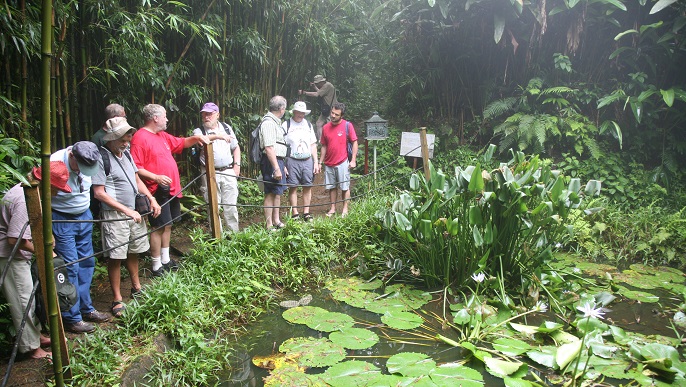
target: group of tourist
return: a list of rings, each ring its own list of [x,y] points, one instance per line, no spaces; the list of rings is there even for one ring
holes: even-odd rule
[[[75,286],[78,296],[71,309],[61,311],[65,329],[76,334],[95,331],[94,323],[106,322],[121,315],[125,309],[121,288],[121,263],[125,264],[131,283],[131,297],[137,297],[142,291],[139,275],[139,254],[149,251],[152,259],[151,272],[155,278],[179,267],[169,256],[172,222],[180,216],[181,187],[179,170],[173,156],[192,146],[212,143],[218,197],[224,230],[231,233],[239,230],[237,203],[238,191],[237,178],[240,174],[241,151],[232,127],[220,120],[219,106],[209,101],[201,109],[202,125],[188,137],[177,137],[166,132],[168,120],[164,106],[150,103],[143,108],[144,125],[137,130],[127,123],[125,108],[118,104],[110,104],[105,110],[106,122],[89,141],[82,141],[51,154],[50,165],[54,251],[66,262],[69,281]],[[294,103],[291,118],[282,123],[287,104],[285,97],[275,96],[269,102],[269,112],[263,117],[259,132],[259,144],[263,154],[260,167],[264,184],[264,212],[267,230],[277,230],[285,226],[280,217],[280,199],[287,188],[292,219],[312,220],[310,208],[314,175],[324,171],[325,188],[330,191],[331,204],[327,217],[336,214],[337,188],[341,188],[343,200],[341,216],[347,216],[350,193],[350,169],[356,166],[357,138],[354,127],[343,119],[346,106],[336,100],[335,88],[322,76],[316,75],[312,84],[314,92],[298,90],[300,94],[320,97],[322,113],[317,121],[317,132],[305,118],[311,112],[304,101]],[[8,272],[1,288],[9,302],[14,326],[19,327],[33,287],[29,263],[33,249],[30,228],[23,228],[29,219],[21,183],[6,192],[0,205],[0,269]],[[90,203],[97,199],[103,246],[113,298],[110,314],[95,310],[90,293],[95,263],[92,240],[93,218]],[[50,353],[40,348],[50,344],[50,340],[40,334],[40,325],[31,309],[18,350],[35,358],[48,357]],[[136,196],[147,197],[150,204],[148,214],[136,211]],[[303,205],[301,214],[297,203],[298,187],[302,188]],[[207,201],[207,182],[202,178],[201,192]],[[41,179],[41,168],[33,168],[32,177]],[[18,252],[13,260],[8,259],[17,244]],[[203,154],[199,159],[204,173],[206,161]],[[146,214],[152,230],[148,239]],[[317,151],[317,140],[321,144],[321,157]],[[353,149],[349,159],[348,143]]]

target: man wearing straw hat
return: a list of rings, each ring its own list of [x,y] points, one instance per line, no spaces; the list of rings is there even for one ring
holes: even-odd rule
[[[139,279],[138,254],[148,251],[150,247],[147,235],[147,227],[142,215],[135,210],[135,198],[138,193],[143,194],[149,198],[153,217],[157,217],[162,209],[138,175],[138,170],[128,150],[135,128],[129,125],[125,117],[117,117],[106,120],[106,134],[102,137],[105,144],[101,149],[102,157],[99,171],[92,179],[95,199],[101,202],[101,218],[105,221],[101,224],[103,248],[110,251],[107,262],[108,274],[113,295],[111,310],[113,317],[120,317],[125,308],[121,292],[121,262],[124,261],[130,277],[132,287],[130,295],[135,296],[141,292],[141,285]],[[109,168],[104,167],[106,157]]]

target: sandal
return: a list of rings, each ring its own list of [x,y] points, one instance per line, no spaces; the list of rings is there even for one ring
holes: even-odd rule
[[[142,288],[138,289],[132,288],[131,291],[131,298],[135,299],[142,296],[143,294]]]
[[[326,215],[328,217],[332,217],[337,213],[335,212],[327,212]]]
[[[113,303],[112,301],[111,311],[112,315],[116,318],[122,317],[121,316],[126,308],[126,305],[121,301],[114,301]]]
[[[280,223],[273,226],[274,228],[279,229],[285,228],[287,226],[282,222],[280,222]]]
[[[306,222],[312,221],[313,217],[310,213],[305,213],[304,215],[303,213],[302,219]]]

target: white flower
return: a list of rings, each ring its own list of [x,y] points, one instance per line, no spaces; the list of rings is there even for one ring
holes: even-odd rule
[[[581,273],[581,270],[580,269],[575,267],[573,270],[573,273],[577,274]]]
[[[577,306],[577,310],[584,313],[584,318],[592,317],[602,319],[605,312],[605,309],[601,307],[597,308],[596,307],[595,303],[587,303],[581,306]]]
[[[485,279],[485,275],[483,272],[476,274],[475,272],[471,277],[472,279],[478,283],[480,283],[484,281]]]
[[[534,308],[536,311],[544,313],[547,312],[548,308],[548,305],[545,303],[541,301],[538,301]]]
[[[563,247],[563,244],[558,242],[558,243],[555,244],[555,248],[559,249]]]

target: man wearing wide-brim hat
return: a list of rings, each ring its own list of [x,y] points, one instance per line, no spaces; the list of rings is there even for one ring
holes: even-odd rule
[[[293,219],[301,218],[305,221],[311,221],[310,207],[314,175],[319,173],[320,167],[317,154],[317,140],[311,123],[304,117],[310,113],[304,101],[298,101],[293,106],[291,118],[282,124],[286,133],[285,140],[291,150],[290,155],[286,159],[286,166],[288,170],[287,181],[289,187],[289,200]],[[303,206],[301,215],[298,206],[298,187],[302,187]]]
[[[101,201],[101,229],[103,248],[109,251],[107,267],[113,295],[111,310],[113,317],[119,317],[125,309],[120,284],[121,262],[124,261],[130,276],[132,288],[131,295],[140,294],[141,288],[138,273],[138,255],[149,250],[149,238],[140,236],[147,235],[147,227],[142,215],[135,210],[135,196],[139,193],[148,197],[151,203],[152,217],[157,217],[162,209],[138,175],[138,170],[128,150],[132,137],[136,130],[130,125],[124,116],[108,119],[106,123],[105,145],[101,148],[102,158],[99,171],[92,179],[95,199]]]
[[[108,322],[111,318],[108,314],[97,311],[94,307],[91,299],[90,288],[95,266],[95,260],[93,256],[92,233],[92,214],[90,210],[91,191],[91,176],[95,175],[100,168],[99,162],[102,158],[97,146],[89,141],[81,141],[65,149],[59,150],[50,156],[50,161],[62,161],[66,166],[69,172],[68,184],[72,192],[58,192],[51,199],[52,204],[53,234],[55,241],[54,251],[63,257],[67,267],[69,280],[77,289],[78,297],[71,309],[61,311],[65,329],[75,333],[81,333],[92,332],[96,328],[89,322]],[[65,220],[70,222],[59,222]]]
[[[310,91],[298,90],[298,94],[314,97],[318,97],[318,102],[320,106],[320,115],[316,122],[317,129],[316,136],[318,140],[321,138],[322,128],[325,123],[329,121],[330,117],[329,118],[331,107],[334,103],[338,102],[335,87],[331,83],[327,81],[325,77],[321,75],[315,75],[315,76],[311,85],[315,91]]]

